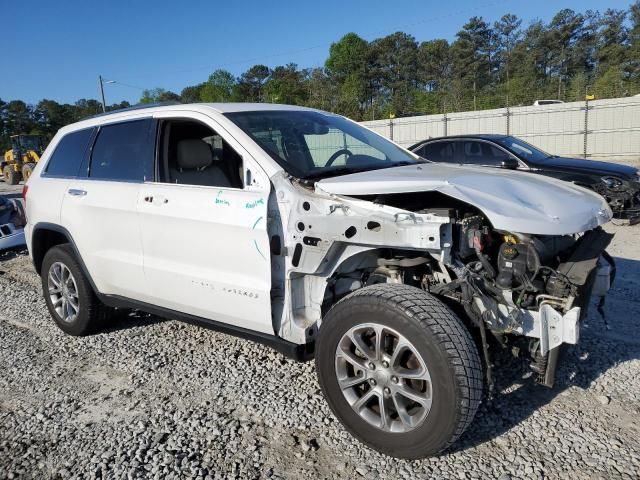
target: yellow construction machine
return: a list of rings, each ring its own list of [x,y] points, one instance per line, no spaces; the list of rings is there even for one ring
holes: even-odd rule
[[[42,137],[38,135],[23,135],[11,135],[11,149],[6,151],[0,165],[5,182],[12,185],[17,185],[21,179],[27,180],[31,174],[44,150],[44,142]]]

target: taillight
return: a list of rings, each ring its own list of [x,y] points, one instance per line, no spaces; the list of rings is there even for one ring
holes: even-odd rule
[[[26,184],[24,184],[23,187],[22,192],[22,196],[24,203],[25,209],[26,207],[27,194],[28,192],[29,186]]]

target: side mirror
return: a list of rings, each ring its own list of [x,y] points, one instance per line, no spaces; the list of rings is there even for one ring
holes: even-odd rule
[[[508,169],[517,169],[519,166],[519,161],[512,157],[505,157],[501,162],[501,168]]]

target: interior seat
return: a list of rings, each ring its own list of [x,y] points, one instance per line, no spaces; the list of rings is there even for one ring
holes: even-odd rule
[[[232,183],[222,169],[214,164],[213,153],[211,147],[205,141],[198,139],[185,139],[177,143],[175,163],[169,166],[170,177],[171,183],[208,186],[232,187]]]

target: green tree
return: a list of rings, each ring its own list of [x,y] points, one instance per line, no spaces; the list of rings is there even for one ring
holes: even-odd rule
[[[625,96],[630,95],[628,82],[626,80],[623,68],[617,64],[616,66],[612,66],[599,76],[594,83],[592,90],[596,97],[597,98],[607,98]]]
[[[307,71],[305,82],[308,92],[308,97],[306,103],[309,107],[330,111],[339,112],[344,114],[345,112],[339,104],[337,86],[332,81],[323,68],[314,68]],[[354,116],[351,118],[359,118],[359,116]]]
[[[203,102],[227,102],[231,100],[236,82],[235,76],[226,70],[218,69],[211,74],[200,92],[200,100]]]
[[[576,45],[577,42],[582,33],[584,26],[584,16],[570,9],[566,8],[556,14],[549,25],[547,43],[550,55],[550,75],[556,79],[557,83],[557,90],[556,97],[559,99],[563,97],[563,90],[569,78],[578,70],[585,67],[585,61],[581,61],[585,52],[580,52]]]
[[[91,99],[80,99],[75,103],[74,108],[74,120],[78,121],[87,117],[95,115],[102,112],[102,106],[97,100]]]
[[[296,64],[291,63],[284,66],[278,66],[272,71],[269,79],[265,87],[265,93],[266,101],[273,103],[277,103],[297,105],[304,105],[308,97],[308,92],[305,86],[303,72],[299,71]]]
[[[331,45],[328,57],[325,62],[326,74],[329,80],[336,88],[335,94],[337,95],[336,104],[337,111],[354,118],[361,118],[365,110],[370,107],[372,94],[369,58],[370,48],[368,42],[354,33],[348,33],[339,40]]]
[[[413,36],[401,32],[397,32],[372,42],[370,46],[370,72],[374,80],[372,84],[376,91],[378,100],[382,100],[384,107],[383,111],[385,115],[393,114],[397,116],[415,112],[414,93],[418,85],[417,57],[418,45]]]
[[[522,33],[520,27],[523,21],[513,14],[507,14],[502,16],[500,20],[494,23],[494,29],[496,38],[497,48],[496,57],[497,69],[503,81],[508,85],[510,80],[512,64],[511,59],[513,50],[521,39]]]
[[[446,84],[449,80],[451,75],[451,51],[448,41],[443,39],[437,39],[421,43],[418,49],[417,56],[418,65],[417,74],[418,81],[429,91],[435,91],[446,88]]]
[[[625,46],[628,40],[628,32],[624,24],[627,12],[621,10],[607,9],[604,14],[601,21],[601,29],[599,33],[599,37],[597,53],[598,70],[603,72],[607,70],[612,66],[623,65],[625,60],[626,52]]]
[[[629,8],[628,13],[631,25],[630,25],[628,33],[628,46],[627,60],[625,64],[625,70],[631,82],[635,84],[636,88],[640,88],[640,0],[636,0]]]
[[[456,92],[456,97],[466,92],[469,99],[469,106],[476,108],[478,95],[490,85],[493,77],[493,67],[491,54],[494,43],[492,28],[480,17],[473,16],[457,34],[451,49],[452,55],[452,74],[460,81],[455,89],[463,91]]]
[[[204,87],[205,83],[203,83],[192,86],[185,87],[180,94],[180,99],[182,103],[196,103],[201,101],[201,92]]]
[[[66,104],[60,104],[52,100],[43,99],[34,107],[33,116],[39,133],[44,135],[50,139],[60,128],[75,121],[75,110],[72,105]]]
[[[235,96],[238,101],[249,102],[265,102],[265,94],[264,92],[266,84],[271,74],[271,70],[266,65],[254,65],[241,75],[238,80],[235,90]]]
[[[154,89],[147,89],[143,90],[142,96],[139,101],[140,104],[158,103],[169,102],[177,102],[181,101],[181,97],[177,94],[173,92],[167,90],[163,88],[156,88]]]

